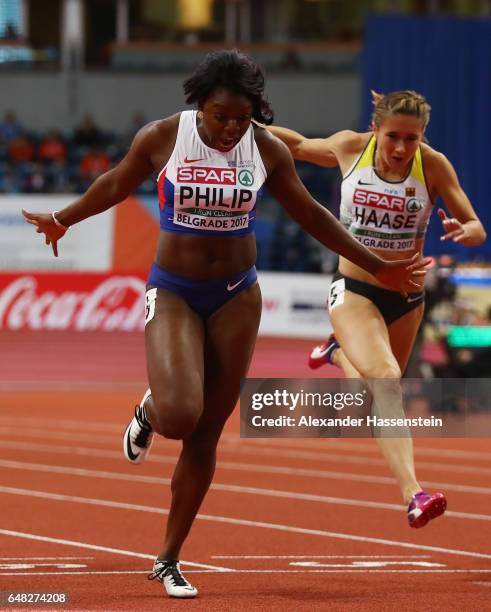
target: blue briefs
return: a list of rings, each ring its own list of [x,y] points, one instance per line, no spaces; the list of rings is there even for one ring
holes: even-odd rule
[[[193,310],[205,320],[227,302],[243,290],[254,284],[258,280],[255,266],[234,275],[216,279],[196,280],[171,273],[153,263],[148,279],[148,288],[156,287],[168,290],[182,297]]]

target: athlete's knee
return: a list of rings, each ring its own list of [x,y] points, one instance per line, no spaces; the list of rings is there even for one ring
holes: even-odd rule
[[[196,411],[191,413],[168,416],[164,416],[160,420],[160,434],[169,439],[181,440],[185,439],[191,435],[197,426],[199,419],[199,415]]]
[[[195,429],[199,418],[188,418],[186,419],[182,418],[178,419],[167,420],[164,424],[162,430],[162,435],[168,439],[181,440],[185,439],[190,436]]]
[[[183,396],[174,400],[164,397],[160,399],[153,397],[154,415],[153,424],[156,432],[167,438],[174,439],[184,439],[191,435],[196,427],[202,412],[202,402],[197,399],[191,398],[187,399]]]
[[[216,437],[204,438],[200,436],[196,436],[195,433],[188,437],[184,443],[188,450],[188,452],[195,462],[202,465],[208,465],[216,460],[216,452],[218,440]]]
[[[363,378],[374,379],[394,379],[399,380],[401,377],[401,371],[397,363],[385,362],[380,363],[375,363],[368,366],[361,373]]]
[[[203,453],[204,455],[211,454],[216,450],[223,429],[224,423],[217,421],[211,424],[205,425],[202,423],[187,441],[197,453]]]

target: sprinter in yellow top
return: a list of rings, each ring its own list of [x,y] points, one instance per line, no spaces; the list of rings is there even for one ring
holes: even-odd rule
[[[325,167],[339,166],[343,176],[340,215],[342,224],[365,246],[387,259],[398,260],[419,253],[422,257],[424,237],[428,220],[437,197],[441,197],[450,212],[449,218],[442,208],[438,210],[444,232],[441,240],[452,240],[468,246],[481,245],[486,238],[486,233],[469,200],[459,183],[456,172],[446,157],[423,142],[425,129],[430,119],[430,107],[423,96],[413,91],[398,91],[384,95],[372,92],[374,108],[370,132],[362,133],[344,130],[324,139],[309,139],[287,128],[268,126],[269,130],[287,145],[295,159],[309,161]],[[326,363],[338,364],[348,378],[387,379],[394,382],[390,393],[379,393],[376,385],[370,385],[374,402],[379,402],[381,411],[402,412],[402,399],[399,381],[407,365],[424,309],[424,292],[398,293],[389,289],[370,274],[341,256],[339,268],[333,279],[328,300],[328,308],[334,332],[326,343],[313,349],[308,363],[315,369]],[[421,488],[415,476],[412,440],[410,436],[402,438],[377,437],[382,451],[399,484],[403,498],[408,507],[408,520],[412,527],[418,528],[445,511],[446,502],[444,494],[427,495]]]

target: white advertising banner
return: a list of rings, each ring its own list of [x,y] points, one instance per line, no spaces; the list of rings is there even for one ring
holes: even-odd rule
[[[49,195],[12,195],[0,196],[0,270],[64,270],[107,271],[111,269],[112,262],[114,222],[112,210],[87,219],[83,223],[73,226],[58,245],[60,256],[55,258],[50,247],[45,246],[44,236],[36,234],[34,226],[26,222],[20,210],[25,209],[31,212],[49,212],[60,209],[73,202],[76,196],[52,194]]]
[[[143,330],[145,316],[144,305],[146,274],[116,274],[69,272],[18,271],[7,273],[0,272],[0,329],[19,330],[133,331]],[[259,277],[263,298],[263,310],[260,331],[260,335],[313,338],[325,338],[331,330],[325,307],[325,302],[330,282],[330,276],[260,272]]]
[[[260,335],[312,338],[319,338],[326,337],[332,331],[327,312],[326,302],[331,281],[331,275],[275,273],[271,272],[258,272],[263,300],[263,308],[260,329]]]

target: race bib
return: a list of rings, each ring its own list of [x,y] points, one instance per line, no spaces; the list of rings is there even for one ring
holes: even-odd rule
[[[157,287],[147,290],[145,297],[145,325],[153,319],[155,314],[155,307],[157,295]]]
[[[203,211],[196,208],[190,209],[175,209],[173,220],[174,224],[198,230],[209,231],[217,231],[228,232],[243,229],[249,226],[249,214],[235,214],[219,211]]]
[[[330,288],[328,300],[328,310],[330,313],[332,309],[344,303],[345,291],[345,280],[346,279],[342,278],[337,280],[332,283]]]

